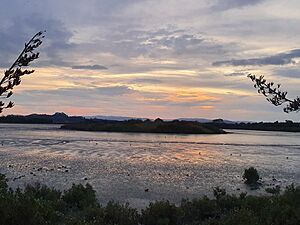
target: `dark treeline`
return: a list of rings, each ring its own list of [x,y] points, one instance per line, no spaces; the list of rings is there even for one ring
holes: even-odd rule
[[[242,193],[238,196],[226,194],[224,189],[214,188],[214,199],[210,199],[205,196],[199,199],[191,200],[183,200],[179,205],[175,205],[167,201],[162,201],[151,203],[144,209],[140,211],[131,207],[127,204],[120,204],[113,201],[109,202],[106,206],[102,206],[98,203],[95,192],[91,185],[74,185],[69,189],[63,192],[44,186],[37,184],[33,186],[27,186],[22,190],[18,189],[14,191],[8,188],[7,181],[4,175],[0,175],[0,225],[42,225],[46,224],[57,225],[171,225],[270,225],[300,225],[300,188],[292,185],[288,187],[282,194],[276,193],[272,195],[264,196],[249,196],[245,193]]]
[[[220,134],[225,133],[223,130],[217,127],[212,124],[202,124],[198,122],[192,121],[181,121],[177,120],[171,121],[164,121],[160,119],[153,120],[155,121],[147,120],[138,120],[116,121],[106,121],[83,124],[67,124],[62,126],[62,129],[74,130],[89,131],[94,131],[117,132],[128,132],[151,133],[163,133],[186,134]]]
[[[233,124],[219,123],[211,123],[218,127],[224,129],[232,129],[251,130],[271,131],[275,131],[294,132],[300,132],[300,123],[298,123],[290,121],[286,121],[286,122],[267,122],[247,123],[237,123]]]

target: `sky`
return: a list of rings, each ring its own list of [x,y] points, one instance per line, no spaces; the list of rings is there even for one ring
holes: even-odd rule
[[[22,79],[22,84],[16,88],[12,99],[16,105],[13,109],[6,110],[4,114],[20,114],[64,112],[71,115],[106,115],[155,118],[219,118],[250,121],[283,121],[288,119],[299,120],[300,114],[296,113],[285,114],[282,107],[276,107],[267,102],[263,96],[258,95],[247,75],[249,73],[263,75],[269,80],[282,85],[282,89],[288,91],[290,99],[300,95],[299,85],[300,81],[300,0],[283,1],[279,0],[71,0],[0,0],[0,68],[3,72],[13,61],[31,36],[41,30],[47,30],[46,37],[40,51],[41,56],[32,66],[37,72]]]

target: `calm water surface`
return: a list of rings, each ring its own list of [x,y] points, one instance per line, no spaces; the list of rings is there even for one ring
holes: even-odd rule
[[[255,194],[264,193],[263,188],[257,191],[251,191],[243,183],[241,178],[244,168],[254,165],[260,172],[264,186],[280,185],[284,186],[291,183],[300,184],[300,133],[293,133],[229,130],[231,134],[207,135],[176,135],[154,134],[120,133],[68,131],[60,130],[58,125],[30,125],[0,124],[0,172],[6,174],[12,187],[23,187],[25,183],[31,183],[41,182],[60,189],[68,188],[74,183],[91,183],[96,190],[100,202],[104,204],[112,199],[122,202],[128,202],[135,207],[143,207],[151,201],[162,199],[168,199],[173,202],[177,203],[183,198],[194,198],[210,194],[213,187],[218,186],[226,188],[228,192],[238,193],[245,191]],[[149,188],[149,192],[144,191]]]

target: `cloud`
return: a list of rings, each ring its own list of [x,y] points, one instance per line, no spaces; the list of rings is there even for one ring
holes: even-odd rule
[[[273,65],[280,65],[295,64],[295,60],[293,59],[300,57],[300,49],[295,49],[293,50],[288,52],[276,54],[275,55],[258,58],[243,59],[239,60],[235,59],[223,61],[218,61],[213,63],[212,65],[215,66],[229,65],[236,66],[254,66]]]
[[[219,100],[193,100],[189,101],[187,100],[185,101],[175,101],[163,102],[162,101],[163,105],[172,106],[179,106],[185,108],[201,106],[205,106],[209,104],[215,104],[221,101]]]
[[[127,86],[123,85],[121,86],[112,86],[106,87],[86,88],[66,88],[58,89],[55,93],[60,96],[78,96],[78,95],[82,96],[86,96],[86,98],[90,97],[91,96],[120,96],[133,93],[136,92],[131,88]]]
[[[95,89],[97,94],[104,95],[117,96],[129,94],[136,92],[131,88],[127,86],[123,85],[121,86],[104,87],[99,87]]]
[[[93,104],[98,101],[101,101],[109,99],[111,101],[112,98],[117,98],[131,94],[136,91],[131,88],[127,86],[123,85],[121,86],[100,87],[90,88],[59,88],[55,90],[31,90],[25,91],[21,93],[16,93],[14,97],[18,101],[22,102],[23,101],[28,103],[26,104],[30,104],[33,102],[44,102],[43,99],[49,99],[45,103],[48,101],[64,101],[68,102],[68,101],[72,104],[76,105],[78,101],[82,102],[86,102],[86,104]],[[77,100],[72,102],[71,99],[75,99]]]
[[[119,27],[115,30],[111,30],[110,32],[100,34],[99,38],[91,44],[81,46],[81,50],[87,52],[87,54],[95,49],[104,54],[128,60],[140,57],[160,60],[161,59],[184,58],[184,59],[191,58],[193,59],[198,58],[205,58],[218,56],[227,52],[235,51],[235,47],[234,43],[223,43],[213,39],[206,37],[198,32],[187,30],[178,29],[168,26],[164,28],[152,29],[137,29],[124,26],[126,27]]]
[[[245,76],[248,74],[245,72],[236,72],[232,73],[226,74],[223,76],[230,77],[234,77]]]
[[[60,66],[67,65],[66,60],[61,54],[75,46],[69,42],[70,38],[72,37],[72,33],[65,27],[63,23],[57,20],[53,19],[47,19],[39,14],[32,14],[26,16],[14,18],[8,26],[0,27],[0,53],[0,66],[6,67],[12,63],[22,49],[25,42],[29,40],[35,33],[41,30],[46,30],[46,37],[43,44],[39,50],[41,51],[43,57],[39,61],[39,66],[50,66],[55,65]]]
[[[143,109],[148,106],[159,107],[180,107],[182,108],[198,106],[204,106],[216,103],[220,101],[212,96],[199,94],[189,95],[188,96],[162,92],[154,92],[135,90],[127,86],[124,85],[120,86],[103,87],[89,88],[61,88],[54,90],[28,90],[21,93],[16,93],[13,99],[17,102],[21,102],[28,107],[36,105],[34,102],[40,102],[40,106],[51,106],[56,107],[56,111],[66,106],[79,107],[98,107],[99,109],[105,105],[109,105],[115,108],[129,107],[140,107]],[[109,111],[110,107],[105,110]],[[43,100],[47,98],[47,102]],[[72,100],[76,99],[76,101]]]
[[[89,70],[107,70],[108,68],[104,66],[100,65],[79,65],[77,66],[72,66],[72,69]]]
[[[217,1],[210,9],[214,11],[223,11],[232,9],[236,8],[240,8],[244,7],[258,4],[263,2],[266,0],[217,0]]]
[[[159,84],[163,83],[162,81],[158,79],[148,78],[136,78],[138,79],[134,79],[129,82],[134,84],[138,83],[142,83],[153,84]]]
[[[275,70],[275,75],[283,77],[298,78],[300,78],[300,68],[283,68],[285,69],[281,69]]]

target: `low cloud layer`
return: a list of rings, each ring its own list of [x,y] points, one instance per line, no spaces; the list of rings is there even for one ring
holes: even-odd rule
[[[136,79],[132,79],[130,82],[130,83],[135,84],[160,84],[164,82],[158,79],[150,78],[138,78]]]
[[[79,65],[75,66],[72,66],[72,69],[87,70],[108,70],[108,68],[104,66],[100,65]]]
[[[275,55],[258,58],[242,59],[235,59],[215,62],[211,65],[216,66],[228,65],[237,66],[254,66],[275,65],[281,65],[294,64],[296,63],[295,59],[300,57],[300,49],[294,49],[294,50],[283,53],[275,54]]]
[[[298,66],[295,67],[297,68],[290,68],[278,69],[274,71],[274,75],[281,77],[294,78],[300,78],[300,67]]]
[[[210,8],[213,10],[218,10],[224,11],[222,10],[227,10],[231,9],[244,7],[258,4],[263,2],[266,0],[217,0],[217,2]]]

